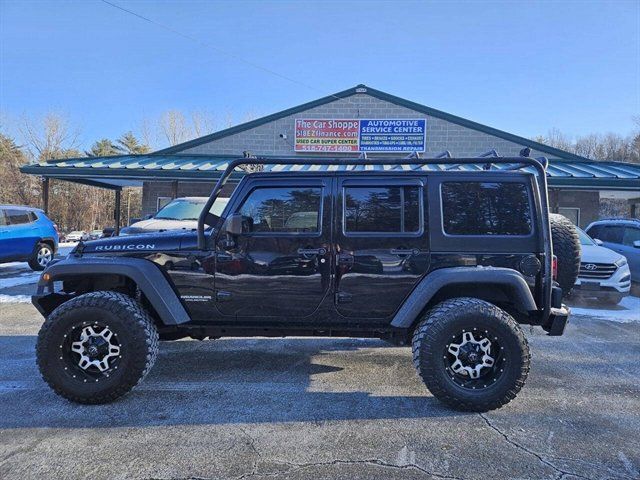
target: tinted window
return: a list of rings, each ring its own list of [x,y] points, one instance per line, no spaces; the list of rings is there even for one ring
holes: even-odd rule
[[[604,242],[617,243],[622,243],[623,231],[623,226],[604,225],[599,226],[601,229],[596,237]]]
[[[623,245],[633,246],[635,241],[640,241],[640,229],[632,227],[625,227],[623,237]]]
[[[13,225],[30,223],[31,219],[29,213],[29,211],[25,210],[11,209],[7,209],[6,211],[9,223],[9,224]]]
[[[420,186],[399,186],[397,187],[345,187],[344,192],[344,217],[345,233],[418,233],[421,229],[420,202]]]
[[[314,232],[320,232],[319,222],[321,199],[321,188],[290,188],[258,188],[252,191],[239,210],[243,217],[243,223],[248,232],[285,232],[289,233]]]
[[[7,221],[6,219],[4,210],[0,209],[0,226],[2,226],[7,225]]]
[[[441,185],[444,233],[455,235],[527,235],[531,233],[532,223],[528,192],[526,186],[520,183],[476,182],[446,182]]]

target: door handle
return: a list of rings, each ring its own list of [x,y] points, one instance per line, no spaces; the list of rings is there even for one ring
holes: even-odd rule
[[[326,249],[321,247],[322,248],[315,248],[317,249],[309,248],[300,248],[296,251],[300,255],[321,255],[321,256],[326,254]]]
[[[393,255],[416,255],[420,253],[420,250],[416,248],[412,249],[406,249],[399,248],[395,249],[391,249],[390,252]]]

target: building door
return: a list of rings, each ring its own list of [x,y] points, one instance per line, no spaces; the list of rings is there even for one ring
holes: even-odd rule
[[[332,179],[315,179],[283,181],[275,186],[272,180],[265,184],[258,179],[247,184],[229,212],[242,215],[242,233],[229,241],[224,231],[217,236],[216,271],[215,275],[216,305],[221,314],[250,322],[265,317],[279,317],[288,322],[312,316],[330,289],[331,213],[330,192]]]
[[[335,300],[339,313],[355,322],[365,318],[386,318],[394,313],[428,268],[429,258],[426,234],[424,226],[425,196],[425,180],[416,178],[403,179],[348,177],[338,178],[338,200],[335,231],[336,235],[336,295]]]

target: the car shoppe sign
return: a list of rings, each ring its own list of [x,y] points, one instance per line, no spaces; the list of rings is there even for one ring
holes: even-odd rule
[[[426,119],[295,119],[295,152],[425,152],[426,123]]]

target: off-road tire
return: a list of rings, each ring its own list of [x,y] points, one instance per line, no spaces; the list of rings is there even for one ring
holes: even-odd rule
[[[557,281],[563,292],[563,296],[568,296],[575,283],[579,273],[581,254],[581,246],[577,230],[571,221],[565,217],[559,214],[549,214],[553,249],[553,254],[557,257],[558,267]]]
[[[45,269],[49,262],[53,259],[54,253],[52,246],[50,244],[42,242],[38,242],[36,245],[32,254],[28,261],[28,264],[31,269],[35,271],[41,271]],[[38,256],[41,250],[48,249],[51,255],[51,260],[45,265],[41,265],[38,261]]]
[[[528,344],[519,326],[511,316],[493,304],[480,299],[460,297],[444,301],[428,311],[415,329],[412,342],[413,362],[419,375],[429,390],[436,398],[455,409],[465,411],[484,412],[498,408],[513,400],[525,383],[530,367],[530,354]],[[462,387],[454,382],[447,373],[443,353],[453,337],[465,328],[469,332],[475,328],[481,331],[487,329],[499,338],[505,360],[501,366],[504,370],[496,382],[482,389],[474,390]]]
[[[151,318],[141,305],[129,296],[119,293],[107,291],[99,291],[81,295],[62,304],[49,315],[39,332],[36,347],[37,363],[44,381],[57,393],[70,401],[87,404],[98,404],[110,402],[126,394],[142,380],[151,368],[156,360],[159,344],[159,336]],[[78,375],[74,378],[73,371],[61,357],[61,347],[69,330],[84,325],[90,325],[96,321],[105,322],[117,336],[121,346],[121,354],[117,369],[97,382],[86,382]]]

